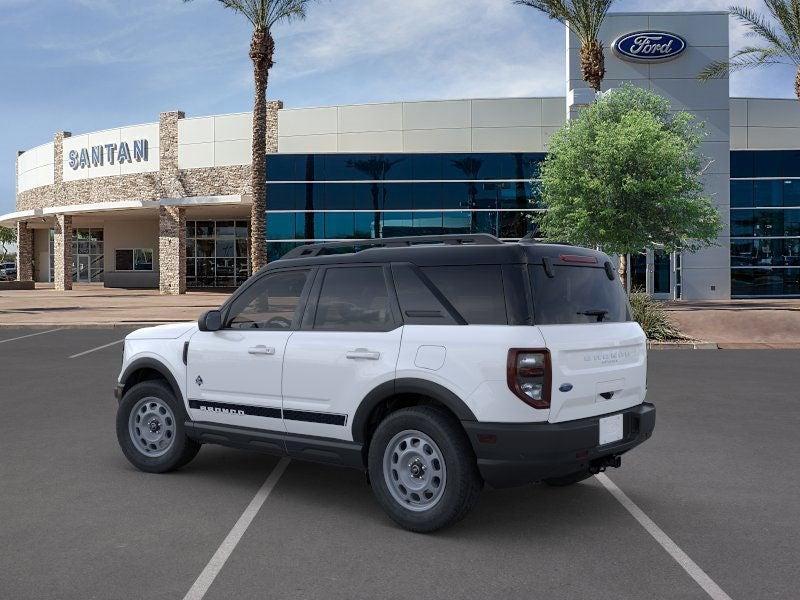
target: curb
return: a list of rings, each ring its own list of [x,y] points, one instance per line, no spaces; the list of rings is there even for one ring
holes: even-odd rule
[[[647,346],[649,350],[716,350],[720,349],[719,344],[713,342],[693,341],[667,342],[662,342],[648,341]]]
[[[170,320],[162,321],[119,322],[70,323],[44,323],[40,321],[33,323],[0,323],[0,330],[5,329],[33,329],[37,330],[42,329],[107,329],[148,327],[173,323],[182,321]]]

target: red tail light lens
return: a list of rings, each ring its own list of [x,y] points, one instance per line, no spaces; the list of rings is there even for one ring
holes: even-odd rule
[[[527,404],[538,409],[545,409],[550,407],[551,378],[551,368],[549,351],[545,349],[511,349],[508,354],[507,365],[507,376],[508,386],[514,394]]]

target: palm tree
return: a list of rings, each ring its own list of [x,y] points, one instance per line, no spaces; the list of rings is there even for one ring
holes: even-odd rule
[[[795,88],[796,97],[800,100],[800,0],[765,0],[770,19],[747,7],[732,6],[728,11],[746,26],[748,37],[757,38],[761,44],[746,46],[736,51],[728,61],[716,61],[707,66],[699,75],[700,80],[723,77],[729,72],[775,64],[790,64],[796,67]]]
[[[602,81],[605,75],[604,56],[602,43],[598,38],[600,28],[614,0],[514,0],[515,4],[531,7],[543,12],[549,17],[566,25],[570,30],[581,42],[580,55],[582,79],[596,92],[600,91]]]
[[[266,96],[269,72],[273,65],[275,46],[272,30],[273,26],[281,22],[305,18],[307,5],[314,0],[217,0],[226,8],[234,10],[245,17],[253,27],[249,55],[253,63],[255,90],[253,117],[252,168],[251,180],[253,200],[251,210],[251,268],[254,273],[267,263],[266,243],[266,132],[267,128],[266,107]]]

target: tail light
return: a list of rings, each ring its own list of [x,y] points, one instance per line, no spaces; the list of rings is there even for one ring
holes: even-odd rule
[[[550,407],[551,385],[551,368],[549,351],[545,349],[511,349],[508,354],[507,365],[507,378],[508,386],[515,395],[530,406],[537,409],[545,409]]]

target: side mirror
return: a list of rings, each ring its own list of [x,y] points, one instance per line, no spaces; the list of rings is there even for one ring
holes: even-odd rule
[[[198,327],[200,331],[208,331],[213,332],[222,329],[222,313],[218,310],[210,310],[201,315],[198,321]]]

